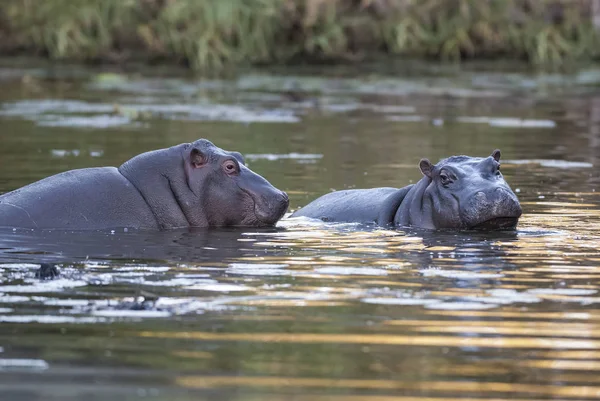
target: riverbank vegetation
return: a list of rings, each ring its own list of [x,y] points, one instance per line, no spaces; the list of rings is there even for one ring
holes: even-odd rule
[[[455,61],[477,58],[503,58],[524,60],[536,66],[553,67],[600,58],[600,26],[600,3],[596,0],[43,0],[1,0],[0,5],[0,55],[35,54],[55,59],[100,62],[123,62],[133,60],[182,63],[197,71],[216,72],[236,65],[311,62],[356,62],[383,54]]]

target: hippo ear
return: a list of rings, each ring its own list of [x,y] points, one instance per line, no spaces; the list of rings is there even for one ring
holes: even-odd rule
[[[423,174],[424,175],[430,178],[432,178],[432,172],[435,166],[427,159],[421,159],[421,160],[419,164],[420,169]]]
[[[236,158],[241,164],[246,165],[245,159],[244,158],[242,154],[238,152],[234,151],[230,152],[229,152],[232,156]]]
[[[500,161],[501,153],[499,149],[497,149],[492,152],[491,156],[498,162]]]
[[[190,152],[190,162],[191,166],[195,168],[199,168],[205,165],[207,160],[206,156],[198,149],[197,148],[193,148]]]

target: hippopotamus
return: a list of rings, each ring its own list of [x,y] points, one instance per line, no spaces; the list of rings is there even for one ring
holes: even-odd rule
[[[0,226],[40,229],[96,230],[118,228],[129,228],[159,230],[188,227],[263,226],[272,226],[286,213],[289,201],[287,194],[274,187],[265,179],[249,169],[240,153],[222,150],[206,139],[200,139],[192,143],[186,143],[137,155],[117,168],[113,167],[86,168],[64,172],[41,180],[0,196]]]
[[[427,159],[422,159],[418,165],[424,177],[416,183],[399,189],[390,187],[337,191],[324,195],[292,214],[291,217],[303,217],[315,218],[330,222],[344,222],[375,223],[381,226],[394,227],[411,227],[427,229],[515,229],[522,212],[518,199],[505,180],[500,170],[501,150],[494,150],[491,156],[484,158],[464,156],[452,156],[433,164]]]

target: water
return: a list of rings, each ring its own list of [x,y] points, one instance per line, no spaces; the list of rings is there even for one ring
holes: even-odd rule
[[[350,224],[326,224],[304,219],[285,219],[274,229],[96,232],[88,233],[2,229],[0,241],[0,400],[136,400],[403,400],[593,399],[600,397],[600,268],[600,197],[598,193],[600,156],[600,99],[594,70],[563,76],[497,72],[482,67],[460,70],[432,66],[356,74],[350,69],[243,74],[232,80],[197,80],[168,71],[133,72],[123,75],[66,66],[27,68],[4,61],[0,74],[3,90],[0,94],[0,193],[67,169],[119,164],[137,153],[206,137],[222,148],[244,152],[251,168],[290,194],[292,210],[333,189],[406,185],[419,179],[418,160],[424,156],[433,161],[454,154],[486,156],[496,148],[502,149],[504,175],[521,200],[525,212],[516,233],[466,233],[411,230],[393,231]],[[33,276],[41,262],[60,263],[61,277],[43,282]]]

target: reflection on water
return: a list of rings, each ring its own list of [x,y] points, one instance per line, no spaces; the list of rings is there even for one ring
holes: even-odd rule
[[[233,86],[226,81],[129,79],[110,85],[83,73],[72,79],[46,81],[38,70],[39,87],[33,89],[6,77],[1,102],[0,193],[70,168],[119,164],[136,153],[205,136],[223,148],[244,151],[252,168],[289,193],[294,209],[333,189],[380,186],[403,186],[420,178],[416,165],[422,156],[434,160],[452,154],[488,155],[494,148],[502,148],[504,175],[521,200],[525,212],[516,232],[438,232],[388,229],[352,224],[329,224],[303,218],[285,219],[272,229],[79,232],[0,229],[0,399],[21,400],[115,399],[206,400],[475,400],[592,399],[600,397],[600,270],[600,196],[597,192],[600,136],[599,99],[589,87],[564,88],[557,77],[497,76],[487,73],[460,73],[456,79],[418,77],[410,84],[403,80],[241,77]],[[58,263],[62,275],[53,281],[34,278],[40,263]],[[105,117],[122,119],[120,124],[95,124]],[[235,112],[253,119],[231,118]]]

